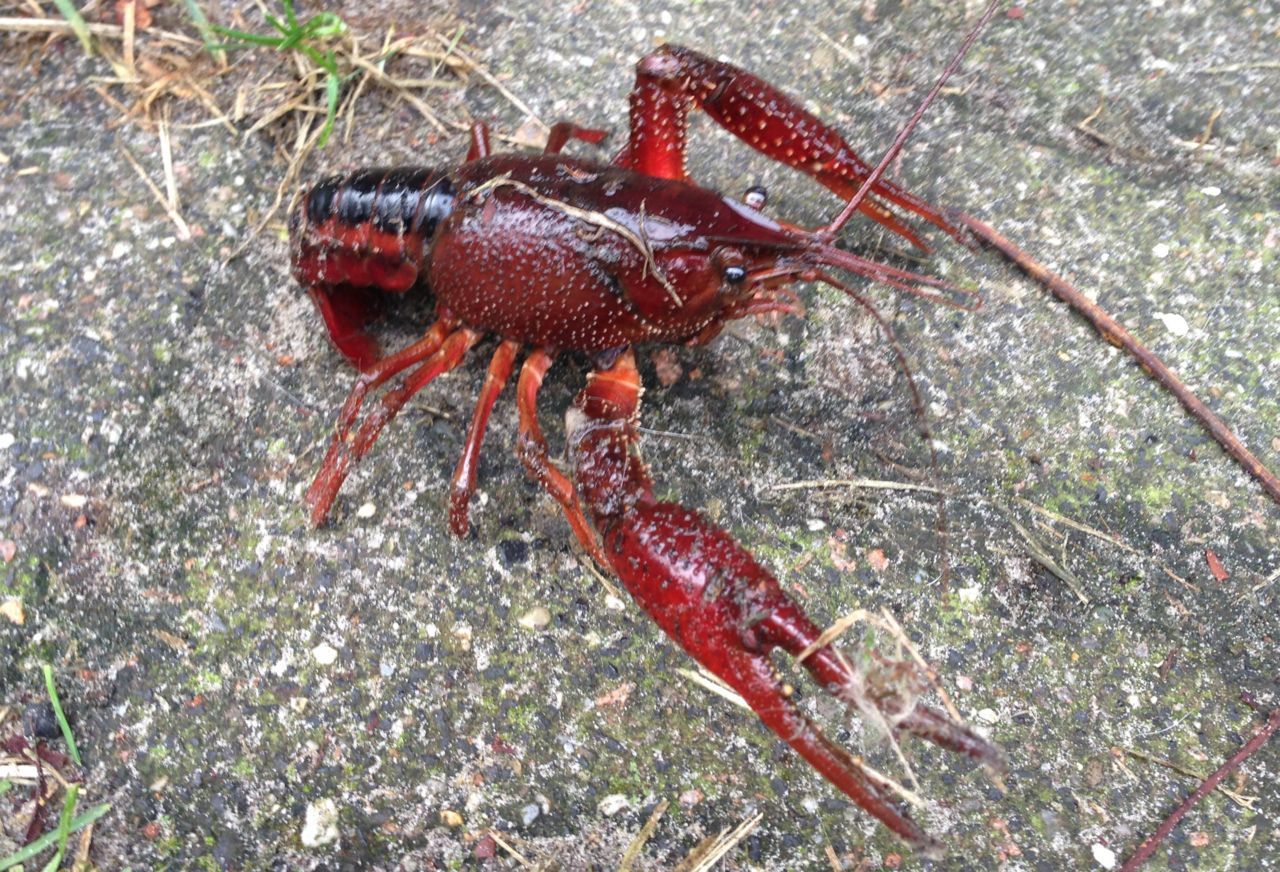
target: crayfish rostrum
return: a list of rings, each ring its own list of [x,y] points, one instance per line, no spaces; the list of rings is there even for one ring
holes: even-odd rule
[[[836,246],[835,237],[847,215],[820,230],[808,230],[765,215],[763,191],[751,190],[742,202],[694,185],[685,172],[687,116],[696,107],[761,153],[810,175],[858,210],[922,249],[919,220],[963,241],[968,232],[942,212],[873,173],[836,131],[752,74],[689,49],[668,44],[640,60],[630,101],[631,137],[611,163],[600,164],[560,154],[570,138],[597,144],[604,132],[565,123],[554,126],[543,155],[492,154],[486,127],[477,124],[465,162],[451,171],[416,168],[372,169],[322,181],[307,191],[291,217],[293,272],[315,301],[334,344],[361,372],[339,416],[329,452],[306,496],[314,524],[324,522],[352,463],[369,451],[383,426],[425,385],[456,366],[484,335],[499,337],[450,487],[449,522],[455,534],[466,533],[480,447],[490,412],[523,349],[529,349],[518,375],[519,457],[531,475],[554,495],[583,549],[618,577],[645,611],[696,660],[739,693],[769,727],[837,787],[910,844],[934,852],[939,844],[901,809],[886,780],[822,734],[801,712],[770,660],[775,648],[798,658],[821,687],[896,735],[914,734],[999,770],[1002,756],[985,738],[918,700],[923,684],[913,667],[876,655],[853,665],[742,546],[698,512],[657,498],[636,449],[640,388],[632,348],[639,343],[705,343],[730,320],[763,313],[799,313],[793,283],[817,280],[857,296],[844,277],[851,273],[954,304],[963,292],[945,282],[858,257]],[[436,319],[421,340],[385,356],[364,329],[366,289],[401,294],[422,284],[435,296]],[[581,352],[595,367],[566,417],[567,469],[553,463],[536,417],[536,401],[545,373],[561,352]],[[402,380],[359,419],[368,394],[399,375]]]

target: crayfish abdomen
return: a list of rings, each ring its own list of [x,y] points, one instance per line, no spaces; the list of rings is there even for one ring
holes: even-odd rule
[[[362,329],[367,316],[365,287],[392,293],[406,292],[418,282],[426,248],[442,219],[453,210],[454,186],[446,175],[427,168],[376,168],[323,180],[306,192],[289,218],[294,278],[308,289],[337,348],[361,370],[371,366],[380,356],[376,343]]]

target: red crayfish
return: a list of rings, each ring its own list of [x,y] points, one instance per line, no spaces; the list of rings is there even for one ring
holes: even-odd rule
[[[449,516],[452,532],[465,534],[480,447],[492,407],[513,371],[518,350],[529,346],[517,383],[518,455],[528,472],[556,498],[583,549],[618,576],[643,609],[686,651],[743,697],[765,724],[847,795],[913,846],[935,853],[940,846],[895,803],[889,783],[823,735],[798,709],[770,659],[776,648],[797,658],[821,686],[894,734],[912,733],[999,770],[1002,756],[986,739],[918,700],[923,685],[912,667],[871,652],[854,667],[748,552],[696,511],[657,499],[636,449],[640,387],[632,347],[643,342],[706,343],[730,320],[756,314],[800,311],[791,283],[816,280],[861,298],[832,271],[851,273],[946,301],[957,289],[945,282],[858,257],[835,246],[835,235],[855,208],[923,250],[925,245],[905,212],[968,244],[971,234],[1000,248],[1004,240],[970,218],[943,212],[891,183],[860,160],[840,135],[759,77],[686,48],[667,45],[640,60],[630,99],[630,139],[608,166],[561,155],[570,138],[598,144],[605,132],[566,123],[554,125],[543,155],[491,154],[486,126],[476,124],[465,163],[451,170],[371,169],[322,181],[305,193],[290,219],[293,271],[321,312],[333,343],[361,372],[340,412],[327,457],[306,496],[313,523],[323,523],[352,464],[370,450],[382,428],[417,391],[458,364],[484,335],[499,336],[451,484]],[[847,201],[841,216],[823,229],[809,230],[766,216],[763,192],[753,188],[742,202],[693,185],[685,171],[687,116],[696,107],[758,151],[809,175]],[[364,329],[366,288],[401,294],[424,283],[436,297],[436,319],[421,340],[385,357]],[[536,402],[544,376],[560,351],[583,352],[595,366],[566,416],[567,473],[553,462],[537,420]],[[369,392],[409,370],[362,421],[358,420]]]
[[[776,647],[796,656],[826,690],[869,714],[895,733],[909,732],[998,767],[1001,755],[985,739],[917,700],[919,682],[902,679],[903,665],[877,656],[870,667],[854,669],[747,551],[693,510],[656,500],[635,449],[640,388],[631,347],[642,342],[707,343],[729,320],[759,313],[800,311],[790,283],[814,279],[854,293],[829,271],[842,270],[910,289],[951,289],[943,282],[869,261],[834,246],[835,227],[813,232],[778,221],[760,212],[764,196],[754,189],[743,203],[693,185],[684,174],[686,116],[695,105],[761,152],[806,172],[848,201],[872,173],[838,134],[758,77],[688,49],[667,45],[640,61],[631,101],[631,140],[608,167],[559,154],[570,137],[598,143],[604,132],[562,123],[553,128],[544,155],[490,154],[486,128],[476,125],[465,164],[447,172],[424,169],[372,169],[326,180],[309,189],[291,216],[293,272],[315,301],[336,347],[362,371],[338,417],[331,449],[307,495],[313,523],[323,522],[351,465],[369,450],[382,428],[419,389],[457,365],[484,334],[500,335],[452,481],[449,526],[465,534],[480,446],[489,415],[522,346],[532,346],[518,377],[519,458],[562,507],[582,547],[618,575],[636,600],[687,652],[741,695],[767,725],[847,795],[913,845],[933,849],[938,844],[897,806],[885,781],[824,736],[795,706],[769,658]],[[384,357],[363,328],[362,287],[405,292],[423,280],[435,296],[438,316],[422,340]],[[586,352],[596,368],[567,416],[570,476],[552,463],[536,415],[536,399],[545,373],[561,350]],[[964,233],[938,210],[882,179],[859,205],[862,212],[922,247],[918,234],[886,204],[906,210],[959,238]],[[355,427],[368,392],[413,366],[411,372]]]

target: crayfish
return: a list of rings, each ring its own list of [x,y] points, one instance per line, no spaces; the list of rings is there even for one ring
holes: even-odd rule
[[[918,699],[925,685],[913,666],[873,653],[853,665],[741,545],[695,510],[657,499],[637,447],[641,387],[632,348],[641,343],[708,343],[730,320],[768,313],[800,313],[792,284],[815,280],[861,298],[840,274],[852,274],[956,305],[961,290],[942,280],[868,260],[837,247],[835,237],[855,209],[925,251],[921,221],[965,244],[1004,241],[970,218],[938,209],[881,177],[889,158],[872,170],[837,132],[772,86],[744,70],[687,48],[667,44],[639,61],[630,101],[630,138],[608,165],[562,155],[570,139],[599,144],[606,133],[567,122],[553,126],[543,154],[492,154],[487,126],[475,124],[464,164],[449,170],[418,168],[370,169],[321,181],[305,192],[290,219],[293,273],[314,300],[336,348],[361,372],[339,414],[328,454],[306,496],[313,523],[323,524],[353,463],[369,451],[384,426],[429,382],[459,365],[483,336],[499,337],[451,482],[448,515],[452,532],[465,535],[481,445],[493,405],[512,375],[520,349],[529,349],[517,376],[518,455],[526,470],[556,499],[583,550],[618,577],[642,608],[697,661],[740,694],[766,725],[832,783],[912,846],[934,854],[941,848],[895,801],[889,782],[829,739],[799,710],[770,657],[777,648],[795,657],[824,689],[895,735],[914,734],[1000,771],[1004,764],[994,744]],[[685,170],[687,120],[695,107],[756,150],[810,176],[845,201],[844,211],[827,226],[811,231],[766,215],[764,191],[754,188],[740,201],[694,185]],[[437,316],[420,340],[386,355],[365,329],[367,289],[396,294],[425,285],[434,296]],[[544,376],[562,352],[579,352],[594,368],[566,415],[567,465],[554,462],[537,418],[537,400]],[[369,394],[398,376],[401,380],[360,420]]]

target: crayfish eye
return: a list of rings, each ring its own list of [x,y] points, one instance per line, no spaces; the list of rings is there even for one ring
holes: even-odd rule
[[[744,203],[749,207],[757,211],[761,211],[767,203],[767,191],[765,187],[759,185],[755,185],[746,190],[744,198]]]
[[[745,258],[741,252],[731,248],[722,248],[715,251],[712,257],[713,262],[720,270],[725,282],[736,285],[740,283],[745,279],[747,274]]]

